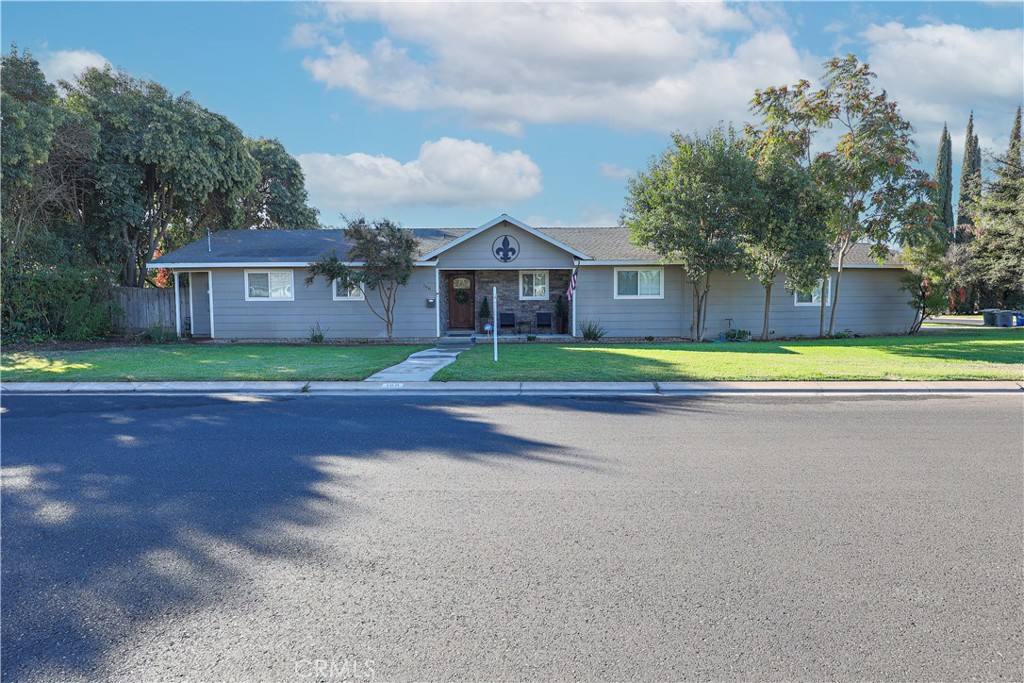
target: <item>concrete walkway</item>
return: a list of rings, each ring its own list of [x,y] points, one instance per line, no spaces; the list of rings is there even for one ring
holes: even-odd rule
[[[109,394],[132,393],[156,395],[164,394],[223,395],[227,396],[308,394],[349,396],[373,394],[392,395],[481,396],[676,396],[731,395],[783,395],[800,396],[859,395],[1021,393],[1024,397],[1024,381],[889,381],[713,382],[434,382],[394,378],[386,381],[376,380],[359,382],[301,381],[248,382],[21,382],[0,384],[0,394],[8,396],[15,394]]]
[[[471,347],[472,343],[467,340],[466,344],[448,344],[412,354],[404,361],[394,366],[385,369],[369,377],[363,381],[388,383],[403,382],[428,382],[442,368],[454,362],[459,354]]]

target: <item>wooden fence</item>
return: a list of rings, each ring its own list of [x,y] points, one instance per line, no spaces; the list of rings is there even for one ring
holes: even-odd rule
[[[173,332],[175,325],[174,288],[150,288],[112,287],[110,294],[110,301],[114,331],[125,332],[162,328]]]

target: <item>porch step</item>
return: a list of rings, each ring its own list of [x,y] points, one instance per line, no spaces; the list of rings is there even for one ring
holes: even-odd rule
[[[438,347],[447,347],[451,346],[464,347],[471,346],[474,342],[472,341],[473,333],[468,332],[460,335],[450,334],[439,338],[437,344]]]

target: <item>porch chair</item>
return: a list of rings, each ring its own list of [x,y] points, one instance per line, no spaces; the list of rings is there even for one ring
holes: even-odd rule
[[[515,332],[516,321],[515,314],[503,312],[499,314],[499,333],[501,328],[508,327],[512,327]]]
[[[540,333],[541,328],[547,327],[550,334],[553,332],[553,314],[550,312],[538,312],[536,315],[536,321],[535,325],[537,333]]]

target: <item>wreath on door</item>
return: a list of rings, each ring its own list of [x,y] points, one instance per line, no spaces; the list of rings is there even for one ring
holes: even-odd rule
[[[470,296],[468,291],[460,289],[455,291],[454,298],[457,303],[464,304],[469,302]]]

